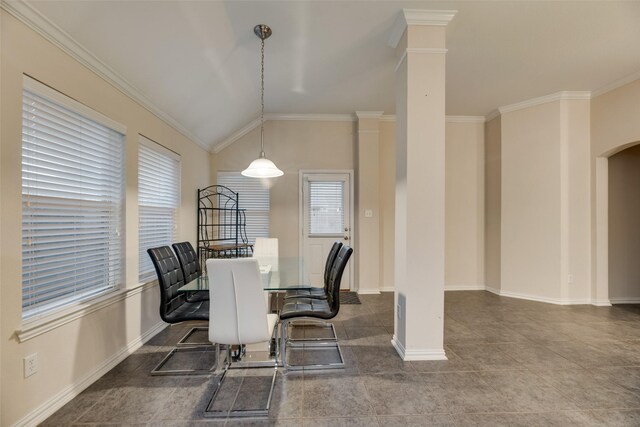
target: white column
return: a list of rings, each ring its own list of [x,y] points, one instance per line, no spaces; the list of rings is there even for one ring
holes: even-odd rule
[[[358,123],[358,138],[356,148],[356,166],[357,192],[356,205],[358,230],[357,234],[358,238],[357,250],[358,258],[357,269],[358,281],[358,292],[362,294],[376,294],[380,292],[380,200],[379,177],[379,121],[383,111],[357,111]]]
[[[445,30],[456,11],[429,11],[405,9],[396,24],[391,42],[396,49],[397,62],[396,73],[396,154],[397,158],[396,187],[395,295],[396,299],[393,345],[404,360],[446,360],[443,342],[445,245]]]

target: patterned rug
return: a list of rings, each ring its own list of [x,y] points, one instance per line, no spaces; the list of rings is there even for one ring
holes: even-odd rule
[[[346,291],[341,291],[340,294],[340,303],[343,304],[361,304],[361,302],[357,293],[358,292]]]

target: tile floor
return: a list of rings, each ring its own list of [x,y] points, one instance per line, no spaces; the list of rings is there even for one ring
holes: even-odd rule
[[[205,377],[150,377],[149,372],[172,345],[185,333],[186,325],[173,326],[166,329],[47,420],[45,426],[91,425],[189,426],[220,425],[347,426],[640,426],[640,306],[595,307],[591,306],[559,306],[501,297],[482,291],[446,292],[445,303],[445,343],[448,361],[402,362],[390,344],[393,328],[393,293],[361,296],[363,305],[343,305],[335,323],[347,364],[345,370],[278,374],[270,420],[208,420],[201,416],[210,396],[212,379]]]

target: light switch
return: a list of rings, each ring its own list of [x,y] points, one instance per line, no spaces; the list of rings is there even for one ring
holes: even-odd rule
[[[365,209],[365,216],[366,218],[370,218],[373,217],[373,211],[370,209]]]

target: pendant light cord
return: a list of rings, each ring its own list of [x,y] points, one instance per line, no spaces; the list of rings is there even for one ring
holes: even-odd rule
[[[261,39],[261,117],[260,115],[261,123],[261,131],[260,135],[261,143],[261,150],[260,157],[263,158],[265,157],[264,146],[264,39]]]

